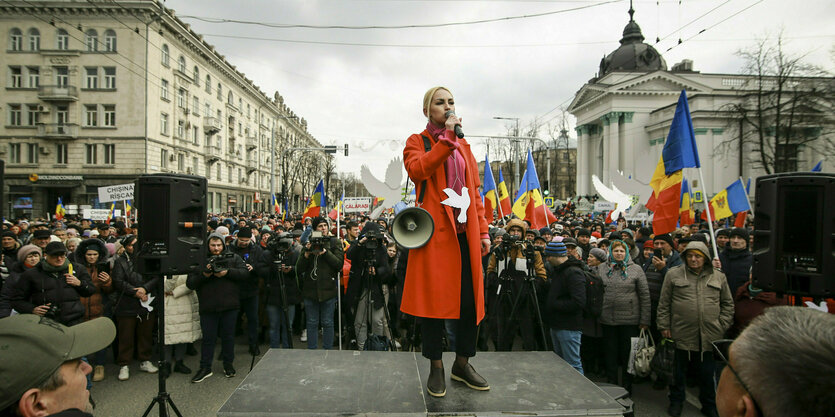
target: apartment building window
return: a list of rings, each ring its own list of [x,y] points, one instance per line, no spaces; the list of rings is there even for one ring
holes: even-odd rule
[[[183,153],[179,153],[177,156],[177,164],[178,162],[177,170],[181,172],[186,170],[185,169],[185,158]]]
[[[169,66],[169,61],[170,57],[169,52],[169,48],[167,44],[163,44],[163,45],[161,49],[161,64],[167,67]]]
[[[185,138],[185,121],[181,120],[178,120],[177,127],[176,137],[181,139]]]
[[[21,161],[21,143],[9,143],[9,155],[10,153],[9,159],[10,163],[14,163],[19,164]]]
[[[32,27],[28,32],[29,48],[30,51],[39,51],[40,47],[40,34],[38,30]]]
[[[116,89],[116,67],[104,67],[104,89]]]
[[[69,75],[68,67],[54,67],[56,85],[60,87],[68,87]]]
[[[209,94],[211,94],[212,87],[211,84],[211,77],[208,73],[206,76],[205,87],[205,92]]]
[[[169,83],[167,80],[163,79],[161,81],[161,98],[164,100],[169,101]]]
[[[192,126],[192,143],[195,145],[199,145],[199,134],[198,127],[196,126]]]
[[[160,119],[161,127],[161,134],[168,136],[168,131],[169,115],[166,113],[161,113],[161,121]]]
[[[97,163],[97,144],[85,144],[85,164],[89,165],[93,165]]]
[[[104,144],[104,164],[109,165],[115,165],[115,158],[116,154],[115,149],[116,144]]]
[[[56,48],[59,50],[68,50],[69,36],[67,31],[63,29],[58,29],[56,36]]]
[[[68,106],[56,106],[56,123],[63,125],[69,122],[69,113]]]
[[[199,68],[196,66],[194,66],[193,71],[193,82],[194,82],[196,86],[200,86],[200,75]]]
[[[115,105],[103,105],[104,117],[104,121],[103,126],[110,127],[116,127],[116,116]]]
[[[230,105],[234,105],[234,100],[233,91],[230,90],[227,95],[227,101]]]
[[[22,123],[21,104],[9,104],[9,126],[20,126]]]
[[[234,171],[232,167],[228,165],[227,170],[227,175],[228,173],[227,180],[230,183],[234,182],[233,181],[234,175],[233,173]]]
[[[90,89],[98,89],[98,67],[85,67],[85,88]]]
[[[192,113],[196,115],[199,114],[200,107],[199,104],[199,98],[195,95],[194,97],[193,95],[192,112]]]
[[[36,126],[39,122],[39,117],[40,113],[39,109],[39,105],[34,104],[27,105],[26,120],[26,126]]]
[[[56,164],[61,164],[65,165],[68,164],[68,144],[56,144]]]
[[[92,29],[88,29],[85,33],[85,43],[86,51],[91,52],[96,52],[98,49],[98,35],[96,30]]]
[[[38,149],[39,150],[38,144],[34,143],[28,143],[27,146],[27,158],[28,156],[27,162],[30,164],[37,164],[39,161]]]
[[[216,166],[216,176],[219,181],[222,179],[221,176],[221,167],[219,163]]]
[[[204,116],[206,117],[210,117],[211,115],[211,104],[207,102],[207,103],[204,104]]]
[[[188,105],[187,104],[187,91],[183,88],[178,89],[177,106],[183,109],[187,109]]]
[[[94,127],[98,126],[97,120],[98,112],[97,105],[93,104],[94,105],[84,105],[84,126],[89,127]]]
[[[205,167],[206,177],[207,179],[211,179],[211,163],[207,162]],[[197,172],[195,169],[195,174],[196,176]]]
[[[22,43],[23,39],[22,32],[17,28],[12,28],[9,33],[9,50],[14,51],[22,51]]]
[[[199,162],[199,158],[197,157],[193,157],[192,160],[192,170],[194,175],[198,175]]]
[[[217,85],[217,99],[222,101],[222,92],[223,88],[221,84],[219,82]]]
[[[169,152],[165,149],[161,149],[160,153],[161,157],[161,159],[160,164],[161,168],[167,168],[168,166],[168,162],[169,158],[168,156]]]
[[[10,66],[9,69],[10,76],[10,80],[9,87],[14,88],[22,88],[22,70],[20,66]]]
[[[186,74],[186,61],[184,57],[181,54],[178,60],[178,69],[181,73]]]
[[[116,52],[116,47],[117,45],[116,40],[117,40],[115,31],[111,30],[107,30],[104,35],[105,41],[105,50],[108,52]]]
[[[35,88],[39,87],[39,67],[27,67],[28,77],[28,88]]]

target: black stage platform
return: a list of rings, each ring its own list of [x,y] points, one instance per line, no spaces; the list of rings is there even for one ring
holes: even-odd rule
[[[448,391],[444,398],[434,398],[425,393],[429,362],[418,353],[406,352],[376,352],[270,349],[217,413],[221,417],[244,416],[344,416],[348,415],[405,416],[475,415],[482,416],[514,415],[537,416],[621,416],[623,408],[593,383],[578,373],[553,352],[481,352],[471,360],[473,365],[490,384],[491,390],[483,392],[473,390],[449,378],[449,370],[454,359],[454,353],[445,353],[444,360]]]

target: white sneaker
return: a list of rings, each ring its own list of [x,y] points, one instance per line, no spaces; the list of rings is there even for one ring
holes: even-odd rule
[[[307,330],[305,329],[303,329],[300,339],[300,341],[305,342],[308,340],[307,335]]]
[[[144,361],[140,363],[139,369],[142,371],[149,373],[157,373],[159,369],[155,366],[149,361]]]
[[[122,366],[119,371],[118,378],[120,381],[124,381],[129,379],[129,367],[127,366]]]

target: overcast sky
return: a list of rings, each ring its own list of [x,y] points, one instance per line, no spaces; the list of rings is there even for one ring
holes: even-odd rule
[[[493,116],[518,117],[522,126],[538,118],[544,122],[559,123],[559,106],[566,107],[576,91],[596,73],[601,58],[615,49],[628,19],[629,1],[584,0],[570,1],[465,1],[317,0],[289,1],[167,0],[165,6],[171,8],[269,95],[278,90],[292,110],[307,120],[310,132],[324,145],[350,143],[351,157],[337,156],[337,171],[358,172],[360,164],[366,164],[381,178],[389,160],[402,154],[403,143],[410,134],[422,131],[426,123],[421,110],[422,94],[433,85],[449,86],[456,98],[456,109],[471,143],[480,144],[485,141],[471,136],[505,134],[508,121],[494,120]],[[742,63],[733,52],[753,44],[756,38],[783,30],[790,51],[808,54],[808,61],[831,70],[835,67],[835,3],[830,0],[722,0],[644,1],[634,1],[635,17],[650,45],[659,37],[664,38],[656,46],[670,67],[683,59],[692,59],[696,70],[708,73],[738,73]],[[585,7],[581,10],[487,23],[427,28],[383,29],[336,29],[278,28],[232,23],[208,23],[185,16],[252,21],[274,24],[377,26],[443,24],[538,14]],[[475,147],[476,159],[482,159],[486,149]],[[241,39],[234,37],[255,37],[269,40]]]

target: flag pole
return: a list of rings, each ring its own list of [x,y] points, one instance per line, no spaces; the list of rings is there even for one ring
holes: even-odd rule
[[[743,187],[743,189],[746,189],[746,202],[748,203],[749,209],[751,212],[752,216],[754,215],[754,211],[752,205],[751,207],[750,200],[748,191],[745,186],[745,185],[741,176],[739,178],[740,183]]]
[[[125,211],[124,215],[125,219],[126,227],[130,227],[130,221],[129,217],[127,213],[127,201],[125,200],[123,200],[124,209]]]
[[[710,203],[708,199],[706,206],[706,214],[708,221],[708,225],[711,236],[710,239],[711,245],[713,249],[714,257],[718,259],[718,250],[715,243],[715,234],[713,226],[712,221],[710,210]],[[703,200],[706,200],[707,196],[705,189],[705,183],[701,166],[698,169],[700,179],[700,183],[703,195]]]
[[[338,311],[339,341],[339,350],[343,350],[343,343],[342,336],[343,332],[342,319],[341,296],[342,288],[342,268],[338,272],[337,280],[336,280],[338,300]],[[341,229],[340,214],[340,209],[345,209],[338,204],[337,205],[337,235],[340,245],[343,245],[342,237],[340,233]],[[342,196],[344,196],[344,182],[342,182]],[[344,204],[344,198],[343,200],[343,206]]]

